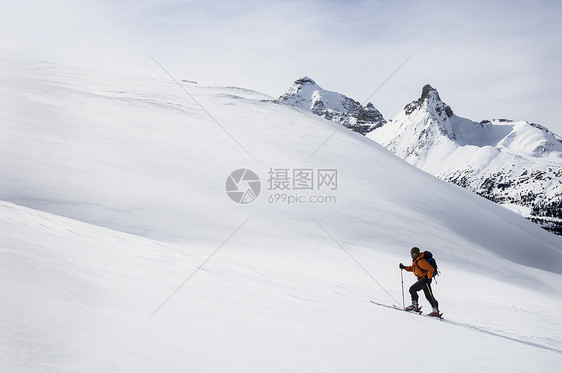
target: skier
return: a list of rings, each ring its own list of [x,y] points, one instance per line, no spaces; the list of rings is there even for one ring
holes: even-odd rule
[[[398,267],[412,273],[417,277],[418,281],[411,286],[409,290],[410,294],[411,294],[412,304],[405,309],[408,311],[420,311],[418,303],[418,291],[423,290],[426,297],[434,310],[428,316],[436,317],[440,317],[437,300],[433,296],[431,285],[434,269],[423,256],[418,247],[413,247],[410,251],[413,262],[411,266],[404,266],[401,262]]]

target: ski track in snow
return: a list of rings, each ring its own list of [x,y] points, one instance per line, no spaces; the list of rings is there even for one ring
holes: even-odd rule
[[[482,333],[493,336],[524,344],[530,346],[562,354],[562,350],[534,342],[529,341],[525,339],[521,338],[510,337],[510,336],[475,325],[471,324],[464,323],[459,321],[454,321],[443,317],[444,318],[434,319],[437,321],[463,328],[480,333]],[[400,307],[393,305],[392,306],[384,304],[371,301],[373,304],[408,313],[413,314],[417,314],[414,312],[409,312]],[[418,316],[422,316],[428,318],[432,318],[426,314],[421,314]]]

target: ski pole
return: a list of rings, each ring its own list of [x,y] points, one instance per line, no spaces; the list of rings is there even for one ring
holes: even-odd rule
[[[403,276],[403,269],[401,269],[401,277],[402,291],[403,305],[404,310],[405,308],[405,302],[404,293]]]

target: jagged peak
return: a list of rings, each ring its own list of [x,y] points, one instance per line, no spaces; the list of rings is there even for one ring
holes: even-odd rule
[[[427,100],[433,98],[439,101],[441,101],[438,91],[429,84],[426,84],[422,89],[422,93],[419,100],[417,100],[422,102]]]
[[[302,78],[298,79],[294,82],[294,84],[301,85],[316,85],[316,82],[307,76],[303,76]]]
[[[443,112],[448,117],[453,117],[453,112],[451,108],[441,100],[438,91],[429,84],[426,84],[422,89],[422,93],[419,99],[414,101],[407,105],[406,105],[404,109],[406,114],[409,115],[416,110],[426,106],[426,107],[433,103],[437,112],[440,116]]]
[[[323,118],[337,122],[358,133],[365,134],[386,123],[386,121],[382,115],[370,101],[364,105],[357,101],[338,92],[326,90],[317,85],[316,82],[306,75],[301,78],[296,80],[286,93],[279,97],[279,101],[290,105],[299,107]]]

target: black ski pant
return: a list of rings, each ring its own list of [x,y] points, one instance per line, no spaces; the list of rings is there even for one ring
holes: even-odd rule
[[[418,291],[423,290],[426,298],[428,300],[432,307],[438,307],[438,301],[434,298],[433,293],[431,287],[431,279],[421,278],[415,283],[410,287],[409,292],[410,292],[412,301],[417,302],[419,297],[417,293]]]

